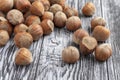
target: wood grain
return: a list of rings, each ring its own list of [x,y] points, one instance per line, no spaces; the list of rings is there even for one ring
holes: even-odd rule
[[[16,66],[14,62],[15,54],[16,50],[18,50],[14,44],[13,39],[13,35],[10,40],[7,44],[6,46],[0,48],[0,80],[120,80],[120,40],[119,42],[120,34],[120,8],[120,1],[118,0],[67,0],[66,3],[67,3],[72,7],[76,8],[79,12],[79,17],[81,18],[82,24],[82,28],[86,30],[91,34],[92,32],[90,28],[90,22],[92,18],[96,16],[100,16],[104,18],[107,22],[107,26],[106,27],[110,29],[111,33],[110,37],[106,42],[111,44],[113,50],[113,54],[111,58],[104,62],[99,62],[94,59],[94,55],[92,54],[86,57],[81,54],[81,57],[79,61],[74,64],[67,64],[62,61],[61,56],[62,50],[66,47],[71,45],[76,47],[79,48],[79,46],[73,43],[72,40],[72,36],[73,32],[69,32],[66,28],[61,29],[59,28],[55,28],[54,32],[50,35],[44,36],[38,41],[33,43],[31,47],[30,48],[31,53],[32,51],[33,59],[34,59],[33,63],[27,66]],[[96,8],[96,12],[94,16],[92,17],[86,17],[82,14],[81,10],[83,6],[83,5],[88,2],[92,2],[95,4]]]

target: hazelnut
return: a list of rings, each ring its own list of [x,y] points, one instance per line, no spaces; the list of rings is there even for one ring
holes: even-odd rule
[[[60,28],[65,26],[66,24],[67,18],[65,14],[63,12],[59,11],[55,14],[54,21],[55,26],[60,27]]]
[[[87,55],[93,52],[97,45],[97,42],[95,38],[93,37],[87,36],[85,37],[84,37],[80,43],[80,49],[82,54]]]
[[[58,12],[58,11],[62,11],[63,10],[61,5],[57,4],[55,4],[51,6],[49,10],[54,14]]]
[[[61,4],[59,5],[64,6],[66,0],[49,0],[49,1],[51,5],[56,4]]]
[[[9,36],[8,32],[4,30],[0,30],[0,47],[5,45],[8,41],[9,40]]]
[[[34,1],[31,6],[30,9],[31,13],[38,16],[42,16],[44,13],[44,7],[42,3],[43,2],[38,1]]]
[[[7,18],[10,23],[14,25],[20,24],[20,23],[24,22],[24,18],[22,13],[18,10],[16,9],[12,9],[14,10],[10,10],[7,14]]]
[[[45,11],[48,11],[50,7],[50,2],[47,0],[34,0],[37,1],[41,1],[43,4]]]
[[[88,32],[83,29],[79,29],[75,31],[73,35],[73,42],[77,43],[75,44],[80,44],[81,40],[82,42],[83,37],[88,36],[89,36]]]
[[[13,0],[0,0],[0,11],[7,12],[12,9],[14,4],[13,5]]]
[[[95,53],[95,58],[99,61],[104,61],[108,59],[112,54],[112,50],[110,45],[107,43],[105,43],[100,45],[96,48]]]
[[[43,30],[43,34],[51,34],[49,33],[53,32],[54,28],[54,24],[51,20],[47,19],[44,20],[40,23],[42,24],[40,24]]]
[[[91,22],[91,28],[94,29],[95,27],[100,25],[101,26],[105,26],[106,25],[106,21],[101,17],[96,17],[92,19]]]
[[[71,16],[73,17],[68,18],[66,22],[66,28],[71,31],[74,31],[80,28],[81,26],[81,22],[80,18],[76,16]]]
[[[29,26],[35,23],[36,24],[40,24],[41,21],[40,20],[39,16],[31,15],[27,17],[25,23],[27,23],[25,24]]]
[[[42,20],[47,19],[49,19],[53,21],[54,16],[52,12],[47,11],[43,14],[42,19]]]
[[[29,9],[31,5],[30,1],[28,0],[16,0],[15,4],[16,8],[17,9],[21,11],[22,12],[27,12]]]
[[[68,6],[66,6],[63,11],[66,15],[68,18],[72,16],[78,16],[78,11],[74,8],[72,8]]]
[[[31,45],[33,41],[33,38],[32,37],[29,33],[25,32],[20,32],[16,34],[14,38],[14,41],[17,47],[22,48],[22,47],[29,48]]]
[[[33,40],[37,40],[43,35],[43,31],[42,27],[38,24],[33,24],[29,26],[28,31],[32,36],[33,38]]]
[[[27,65],[33,62],[32,54],[28,49],[24,48],[20,48],[16,53],[15,60],[15,64],[18,65]]]
[[[29,16],[32,15],[30,11],[26,11],[28,12],[24,13],[24,15],[23,15],[25,19]]]
[[[78,49],[76,47],[70,46],[66,48],[62,51],[62,60],[67,63],[74,63],[78,61],[80,56],[79,53]]]
[[[24,24],[18,24],[20,25],[16,25],[14,29],[14,33],[16,34],[20,32],[26,32],[28,30],[28,26],[27,26]]]
[[[94,36],[92,37],[95,37],[97,41],[104,41],[108,39],[110,35],[110,30],[105,27],[101,26],[96,26],[93,31],[92,35]]]
[[[10,36],[12,33],[12,29],[13,29],[11,25],[7,20],[8,19],[3,18],[5,17],[0,17],[0,30],[6,30]]]
[[[94,14],[96,10],[95,5],[91,2],[87,2],[89,3],[86,3],[82,9],[82,13],[86,16],[92,16]]]
[[[0,17],[5,17],[5,14],[4,13],[0,11]]]

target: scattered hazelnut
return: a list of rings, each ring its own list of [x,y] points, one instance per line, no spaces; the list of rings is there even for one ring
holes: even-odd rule
[[[32,54],[28,49],[24,48],[20,48],[16,53],[15,60],[15,64],[18,65],[24,65],[22,66],[27,65],[33,62]]]
[[[76,16],[71,16],[73,17],[68,18],[66,22],[66,28],[71,31],[74,31],[80,28],[81,26],[81,22],[80,18]]]
[[[83,37],[88,36],[89,36],[88,32],[83,29],[79,29],[75,31],[73,35],[73,42],[77,43],[75,44],[80,44],[81,40],[82,42]]]
[[[6,45],[6,43],[7,43],[9,39],[9,35],[7,31],[3,30],[0,30],[0,47]]]
[[[3,18],[5,17],[0,17],[0,30],[4,30],[8,32],[9,35],[13,34],[12,33],[12,29],[13,29],[11,25],[7,20],[8,19]]]
[[[106,25],[106,21],[101,17],[96,17],[92,19],[91,22],[91,27],[93,30],[96,26],[100,25],[101,26],[105,26]]]
[[[37,40],[43,35],[43,31],[42,27],[38,24],[33,24],[29,26],[28,31],[32,36],[33,38],[33,40]]]
[[[20,25],[16,25],[14,29],[14,34],[16,34],[20,32],[26,32],[28,30],[28,26],[27,26],[24,24],[18,24]]]
[[[42,19],[42,20],[47,19],[49,19],[53,21],[54,16],[52,12],[47,11],[43,14]]]
[[[41,21],[40,20],[39,16],[31,15],[27,17],[25,23],[27,23],[25,24],[29,26],[35,23],[36,24],[40,24]]]
[[[25,32],[20,32],[16,34],[14,38],[14,41],[17,47],[22,48],[22,47],[29,48],[31,45],[33,41],[33,38],[32,37],[29,33]]]
[[[93,31],[92,35],[94,36],[92,37],[95,37],[97,41],[104,41],[108,39],[110,35],[110,30],[105,27],[101,26],[96,26]]]
[[[112,50],[110,45],[107,43],[105,43],[100,45],[96,48],[95,53],[95,58],[100,61],[104,61],[108,59],[112,54]]]
[[[91,2],[87,2],[89,3],[86,3],[82,10],[82,13],[86,16],[91,16],[95,13],[96,9],[94,4]]]
[[[58,12],[58,11],[62,11],[63,10],[61,5],[57,4],[55,4],[50,7],[50,11],[54,14]]]
[[[10,23],[14,25],[20,24],[20,23],[24,22],[24,18],[22,13],[18,10],[16,9],[12,9],[14,10],[10,10],[7,14],[7,18]]]
[[[87,36],[85,37],[84,37],[80,43],[80,50],[82,54],[87,55],[93,52],[97,45],[97,42],[95,38],[93,37]]]
[[[51,20],[47,19],[44,20],[40,23],[42,24],[40,24],[43,30],[43,34],[51,34],[49,33],[53,32],[54,28],[54,24]]]
[[[78,49],[76,47],[70,46],[66,48],[62,51],[62,60],[67,63],[74,63],[78,61],[80,56],[79,53]]]
[[[60,27],[60,28],[65,26],[66,24],[67,18],[65,14],[63,12],[59,11],[55,14],[54,21],[55,26]]]
[[[30,10],[32,14],[39,16],[42,16],[44,13],[44,7],[42,3],[43,2],[38,1],[34,1],[31,6]]]
[[[12,9],[14,4],[13,5],[13,0],[0,0],[0,11],[7,12],[11,9]]]
[[[21,11],[22,12],[27,12],[29,9],[31,5],[30,1],[28,0],[16,0],[15,4],[16,8],[17,9]]]
[[[64,6],[66,0],[49,0],[49,1],[51,5],[56,4],[61,4],[59,5]]]
[[[4,13],[0,11],[0,17],[5,17],[5,14]]]
[[[63,11],[66,15],[68,18],[72,16],[78,16],[78,11],[74,8],[72,8],[68,6],[66,6],[63,10]]]

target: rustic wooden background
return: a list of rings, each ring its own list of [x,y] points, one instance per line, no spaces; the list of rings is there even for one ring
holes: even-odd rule
[[[94,3],[97,9],[96,14],[93,16],[99,16],[104,17],[107,22],[107,26],[105,26],[111,30],[111,35],[109,39],[106,42],[110,43],[112,45],[113,53],[112,57],[108,60],[105,62],[99,62],[95,60],[92,54],[91,55],[86,57],[82,56],[78,62],[74,64],[68,64],[64,63],[61,59],[61,53],[63,48],[67,46],[72,45],[78,47],[79,47],[72,42],[72,35],[73,33],[68,31],[64,28],[65,29],[61,29],[55,28],[55,31],[50,35],[42,37],[38,42],[34,42],[31,47],[30,50],[32,51],[34,60],[32,64],[28,66],[16,66],[14,63],[15,52],[17,49],[14,44],[13,42],[13,38],[10,39],[10,40],[5,47],[0,48],[0,80],[120,80],[120,33],[120,0],[67,0],[67,2],[70,6],[74,7],[79,10],[81,21],[82,19],[82,25],[83,29],[88,30],[90,34],[91,32],[89,29],[90,25],[90,21],[92,17],[84,17],[81,13],[81,9],[82,7],[85,3],[90,1]]]

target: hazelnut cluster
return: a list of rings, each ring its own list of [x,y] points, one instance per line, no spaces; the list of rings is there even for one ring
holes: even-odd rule
[[[96,59],[100,60],[100,58],[105,57],[101,54],[99,54],[101,50],[104,50],[100,47],[106,47],[106,44],[105,46],[101,46],[97,48],[97,41],[103,41],[107,40],[110,34],[110,30],[104,27],[102,27],[106,25],[106,23],[104,19],[100,17],[94,18],[91,22],[91,27],[93,30],[93,37],[88,34],[88,32],[82,29],[80,29],[82,25],[82,23],[78,15],[79,15],[77,10],[74,8],[72,8],[64,3],[67,0],[0,0],[1,5],[0,6],[0,46],[4,46],[8,41],[13,31],[14,37],[14,42],[17,47],[20,48],[16,53],[15,62],[18,65],[27,65],[31,63],[33,61],[32,54],[29,50],[29,48],[33,42],[39,40],[43,35],[47,35],[51,34],[54,30],[54,26],[59,27],[57,28],[62,28],[66,26],[66,29],[70,31],[75,31],[73,35],[73,40],[76,44],[80,44],[80,46],[81,52],[85,54],[85,55],[89,54],[95,50],[96,48]],[[77,48],[71,46],[67,48],[66,47],[64,51],[63,49],[62,58],[63,60],[68,63],[72,63],[76,62],[79,58],[79,52]],[[89,2],[83,7],[82,11],[85,16],[92,16],[95,12],[95,7],[93,3]],[[107,59],[108,57],[103,58],[105,59],[101,59],[102,61]],[[105,55],[109,54],[104,52],[103,54]],[[108,50],[112,49],[109,47],[108,47],[107,46]],[[111,55],[111,51],[109,51],[108,51],[110,55],[109,56]],[[101,56],[99,59],[99,55]],[[100,50],[100,51],[97,50],[101,49]]]

